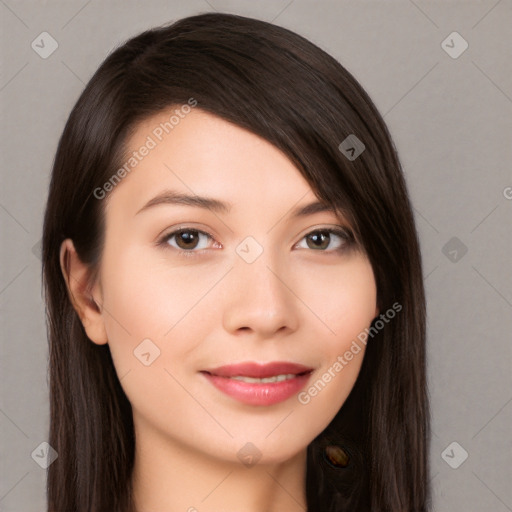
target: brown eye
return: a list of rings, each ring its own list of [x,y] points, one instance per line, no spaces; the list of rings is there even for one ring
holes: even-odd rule
[[[323,252],[329,252],[338,250],[342,250],[346,246],[350,245],[352,238],[351,232],[344,229],[329,229],[319,229],[311,232],[302,239],[307,241],[306,242],[307,247],[302,246],[302,247]]]
[[[161,239],[160,244],[167,245],[183,253],[187,252],[190,253],[199,252],[197,251],[208,247],[208,242],[213,238],[207,233],[196,229],[182,228],[166,235]]]
[[[187,231],[182,231],[176,234],[176,242],[178,246],[182,249],[192,249],[196,248],[199,239],[198,232],[189,230]]]
[[[312,249],[325,249],[329,246],[330,242],[330,233],[326,231],[318,231],[307,235],[308,247]]]

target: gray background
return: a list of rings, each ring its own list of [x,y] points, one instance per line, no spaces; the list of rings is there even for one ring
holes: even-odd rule
[[[0,199],[1,246],[0,307],[2,325],[0,426],[1,430],[0,511],[34,512],[44,510],[45,472],[30,455],[48,436],[47,344],[40,281],[39,243],[50,171],[57,142],[68,115],[82,88],[109,51],[121,41],[147,28],[188,15],[213,10],[231,12],[267,20],[299,32],[333,55],[359,80],[383,114],[399,151],[412,199],[421,240],[428,305],[429,386],[433,412],[432,477],[435,511],[512,511],[511,429],[512,423],[511,349],[512,317],[511,226],[512,212],[511,133],[512,103],[512,34],[512,2],[504,0],[463,2],[361,1],[189,1],[32,1],[0,0],[2,65],[0,76],[2,185]],[[55,52],[44,60],[30,45],[45,30],[59,43]],[[461,43],[446,37],[456,30],[470,46],[455,59],[444,50],[446,44],[459,51]],[[464,449],[469,457],[456,469],[450,467],[461,462]]]

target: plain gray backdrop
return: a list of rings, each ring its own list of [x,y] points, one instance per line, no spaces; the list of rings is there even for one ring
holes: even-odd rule
[[[403,164],[421,240],[428,305],[429,386],[433,416],[431,453],[435,511],[512,511],[512,363],[511,350],[512,316],[511,227],[512,213],[512,70],[512,3],[508,0],[455,2],[274,0],[255,2],[235,0],[153,1],[32,1],[0,0],[2,65],[0,77],[2,185],[0,199],[1,246],[0,307],[2,325],[0,425],[1,429],[0,510],[7,512],[39,512],[45,509],[46,471],[36,463],[39,445],[47,440],[49,415],[45,314],[41,293],[40,238],[50,173],[57,142],[73,104],[100,63],[115,46],[144,29],[193,14],[215,10],[259,18],[292,29],[316,43],[342,63],[369,93],[388,125]]]

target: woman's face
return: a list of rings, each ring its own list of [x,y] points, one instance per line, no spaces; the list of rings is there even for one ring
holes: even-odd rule
[[[296,167],[273,145],[246,130],[195,108],[167,133],[159,125],[169,120],[171,110],[140,124],[129,142],[131,160],[130,171],[113,189],[106,205],[106,237],[99,278],[92,291],[102,310],[87,325],[89,337],[98,344],[108,342],[118,376],[132,406],[137,437],[231,461],[258,459],[261,463],[285,460],[302,451],[329,423],[345,401],[355,382],[364,356],[364,347],[349,360],[344,355],[377,314],[375,277],[369,261],[343,233],[351,226],[328,210],[296,215],[296,211],[318,200]],[[279,375],[283,376],[263,383],[255,378]],[[172,199],[172,194],[192,197],[189,201]],[[290,364],[262,367],[276,362]],[[200,202],[198,196],[212,200]]]

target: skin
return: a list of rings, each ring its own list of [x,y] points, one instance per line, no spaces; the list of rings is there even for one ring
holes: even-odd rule
[[[332,212],[321,212],[301,218],[292,218],[290,210],[317,200],[309,184],[285,155],[267,141],[235,125],[195,108],[115,187],[106,201],[106,239],[97,281],[87,282],[87,268],[79,259],[69,238],[61,246],[61,265],[72,300],[92,343],[108,344],[123,388],[131,403],[137,439],[134,474],[134,496],[139,512],[186,511],[305,511],[306,447],[334,418],[355,384],[364,355],[364,347],[308,404],[301,404],[295,396],[272,406],[245,405],[219,391],[198,371],[243,361],[291,361],[315,368],[305,389],[320,378],[378,314],[374,273],[364,253],[334,235],[319,249],[305,237],[316,229],[350,225]],[[213,197],[233,204],[229,212],[214,212],[194,206],[166,204],[136,212],[164,189]],[[182,227],[207,231],[213,239],[201,235],[191,257],[179,255],[177,236],[157,246],[162,236]],[[140,148],[157,124],[170,118],[165,111],[139,125],[129,142],[130,151]],[[254,262],[248,263],[235,250],[247,236],[252,236],[264,250]],[[144,339],[150,339],[161,353],[149,366],[142,363],[133,353]],[[246,467],[236,455],[248,441],[262,454],[257,464]]]

